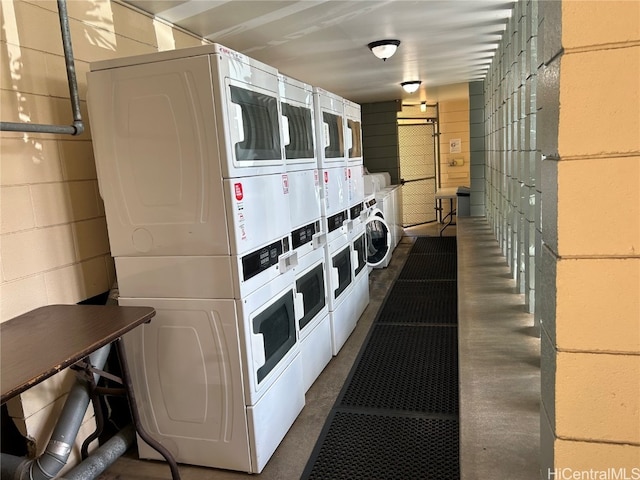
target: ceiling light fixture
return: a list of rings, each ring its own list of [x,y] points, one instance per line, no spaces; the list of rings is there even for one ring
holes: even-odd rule
[[[415,81],[407,81],[403,82],[400,84],[405,91],[405,92],[409,93],[413,93],[417,91],[422,81],[418,80],[413,80]]]
[[[368,47],[376,57],[381,59],[384,61],[392,56],[396,51],[401,42],[399,40],[387,39],[385,40],[381,40],[369,43]]]

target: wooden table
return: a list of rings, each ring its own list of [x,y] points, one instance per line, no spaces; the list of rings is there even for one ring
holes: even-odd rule
[[[116,347],[121,364],[123,381],[127,394],[136,431],[148,444],[159,452],[169,463],[174,480],[179,479],[177,466],[171,454],[164,447],[149,436],[140,423],[135,397],[124,350],[121,344],[121,336],[140,325],[149,321],[157,313],[150,307],[91,305],[51,305],[41,307],[0,324],[0,371],[1,404],[67,367],[83,360],[89,355],[104,346],[113,342]]]

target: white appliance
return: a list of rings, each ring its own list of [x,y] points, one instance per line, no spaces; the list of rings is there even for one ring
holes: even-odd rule
[[[371,194],[375,194],[381,191],[386,185],[385,176],[381,174],[377,173],[369,173],[363,176],[364,191],[366,195]]]
[[[345,151],[344,130],[344,107],[343,98],[317,87],[314,87],[314,104],[315,112],[316,144],[318,163],[318,167],[322,169],[341,167],[346,167],[347,163]]]
[[[279,73],[278,77],[282,116],[282,128],[285,156],[286,172],[318,168],[315,144],[316,138],[314,111],[314,95],[312,86]]]
[[[364,208],[365,206],[364,214],[366,219],[364,224],[366,256],[367,269],[371,272],[373,268],[380,267],[384,264],[388,265],[392,253],[390,228],[384,219],[384,215],[377,207],[377,202],[374,194],[370,194],[365,197]]]
[[[347,182],[348,194],[347,201],[350,208],[354,206],[361,205],[363,204],[365,195],[363,167],[360,163],[359,165],[349,165],[347,168]],[[353,219],[353,216],[349,217]]]
[[[130,357],[137,357],[132,369],[137,394],[149,398],[140,404],[140,414],[151,434],[168,448],[179,462],[259,473],[304,405],[304,392],[295,321],[293,268],[297,265],[297,252],[291,249],[290,194],[282,141],[277,70],[217,44],[199,47],[94,63],[88,76],[88,103],[101,196],[104,200],[111,248],[115,259],[122,304],[156,306],[159,319],[124,341]],[[139,440],[141,456],[155,455]]]
[[[304,406],[304,393],[302,387],[302,363],[297,345],[294,306],[293,272],[290,271],[243,299],[119,298],[120,305],[143,305],[155,307],[157,313],[153,321],[124,336],[135,391],[139,400],[141,421],[149,433],[172,452],[178,462],[257,473],[261,471]],[[142,442],[137,442],[140,458],[161,459],[157,452]]]
[[[337,355],[349,336],[355,328],[358,319],[355,315],[353,302],[349,301],[353,287],[352,263],[353,259],[352,249],[347,232],[343,230],[340,235],[328,242],[325,248],[327,271],[327,293],[329,309],[333,355]]]
[[[351,270],[352,258],[349,233],[351,224],[347,200],[348,196],[348,189],[347,168],[342,166],[320,170],[320,174],[322,185],[322,219],[323,229],[326,233],[325,256],[327,272],[327,293],[331,326],[333,356],[337,354],[354,328],[357,320],[353,315],[352,303],[347,301],[352,289],[352,274]]]
[[[295,282],[295,300],[296,324],[298,332],[304,391],[308,390],[332,358],[331,326],[327,298],[327,280],[325,264],[325,248],[319,248],[302,257],[298,265],[294,268]]]
[[[351,296],[349,300],[352,304],[353,308],[353,314],[357,322],[369,303],[370,298],[369,293],[369,276],[370,268],[367,262],[367,243],[365,223],[361,222],[356,222],[350,233],[350,243],[352,251],[352,264],[353,286]],[[363,211],[363,218],[366,214]]]
[[[319,175],[321,184],[321,206],[323,230],[327,236],[327,243],[332,241],[340,236],[348,234],[349,221],[349,205],[348,200],[349,190],[346,166],[336,168],[324,169],[319,171]]]
[[[324,246],[326,242],[325,224],[322,220],[321,186],[315,147],[314,108],[313,90],[311,86],[286,76],[279,75],[280,94],[282,106],[283,139],[290,203],[292,249],[297,255],[298,264],[294,267],[295,283],[295,306],[304,392],[308,390],[332,357],[330,320],[328,311]]]
[[[361,106],[344,98],[345,135],[345,152],[347,159],[349,165],[363,165],[362,140],[361,115]]]
[[[391,242],[390,246],[392,251],[395,249],[396,241],[395,237],[396,233],[396,230],[394,226],[395,220],[395,213],[392,193],[392,189],[387,187],[376,194],[376,199],[378,208],[382,213],[385,220],[389,227]]]
[[[347,172],[349,215],[349,239],[352,250],[353,287],[351,297],[348,301],[353,304],[355,318],[359,319],[369,302],[369,268],[367,264],[365,227],[367,216],[364,200],[364,173],[363,164],[348,164]]]
[[[368,247],[372,249],[372,255],[377,260],[371,262],[375,268],[386,268],[390,262],[392,253],[395,247],[394,241],[394,230],[392,221],[393,211],[392,200],[390,193],[387,189],[384,189],[374,196],[375,202],[375,206],[371,211],[369,215],[369,219],[375,219],[376,217],[381,220],[368,226],[371,230],[371,239],[375,238],[377,242],[375,246],[371,243]]]

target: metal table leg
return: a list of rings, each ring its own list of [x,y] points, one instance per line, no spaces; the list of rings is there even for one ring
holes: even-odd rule
[[[180,476],[177,464],[171,453],[161,444],[150,436],[141,423],[137,408],[137,404],[134,390],[128,367],[125,350],[120,337],[114,342],[120,360],[122,372],[122,377],[127,393],[127,397],[129,401],[134,426],[137,432],[144,441],[163,456],[169,465],[173,480],[180,480]]]

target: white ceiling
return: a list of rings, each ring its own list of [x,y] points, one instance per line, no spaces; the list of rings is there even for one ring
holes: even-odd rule
[[[400,99],[408,103],[438,100],[437,93],[441,88],[484,78],[503,34],[514,3],[508,0],[229,0],[125,0],[130,4],[207,39],[224,45],[275,67],[281,72],[359,103],[375,102]],[[397,39],[402,42],[395,55],[384,62],[373,55],[366,44],[380,39]],[[410,80],[422,80],[421,90],[413,94],[404,93],[399,84]]]

